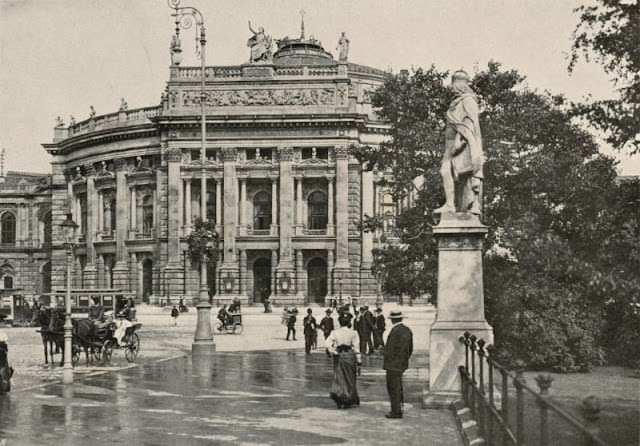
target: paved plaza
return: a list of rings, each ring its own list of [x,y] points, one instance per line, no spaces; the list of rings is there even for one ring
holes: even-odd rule
[[[213,358],[193,361],[189,353],[195,322],[194,310],[181,316],[177,327],[170,326],[169,314],[155,307],[140,307],[141,353],[135,364],[127,364],[122,355],[117,356],[109,367],[98,365],[76,367],[76,383],[68,390],[59,382],[61,367],[43,369],[41,347],[33,328],[6,329],[12,339],[12,361],[17,369],[12,393],[0,397],[0,436],[7,445],[47,445],[62,441],[67,445],[110,444],[159,445],[164,444],[290,444],[311,445],[334,444],[413,444],[460,445],[452,413],[446,410],[425,410],[421,408],[422,389],[427,377],[426,335],[434,311],[428,307],[402,308],[410,314],[406,322],[414,331],[417,350],[405,375],[405,419],[389,420],[383,416],[389,409],[381,354],[365,357],[358,386],[362,402],[359,408],[338,411],[328,394],[332,374],[331,361],[320,348],[305,356],[301,332],[297,342],[285,342],[278,312],[266,315],[251,307],[244,310],[245,332],[241,335],[219,335],[215,337],[217,352]]]

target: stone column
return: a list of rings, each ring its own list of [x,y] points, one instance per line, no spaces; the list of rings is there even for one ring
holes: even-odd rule
[[[278,255],[276,250],[272,250],[271,253],[271,296],[270,298],[273,302],[273,298],[277,293],[277,283],[276,279],[277,273]]]
[[[332,297],[334,293],[332,283],[333,285],[332,279],[334,264],[334,250],[327,250],[327,297]]]
[[[130,191],[130,229],[134,231],[137,229],[137,215],[136,217],[137,209],[137,202],[136,189],[135,185],[132,185]]]
[[[247,277],[248,276],[247,271],[247,251],[244,249],[240,249],[240,271],[239,290],[239,294],[243,295],[248,294]]]
[[[334,151],[336,159],[336,243],[336,261],[334,271],[334,281],[348,274],[350,266],[348,255],[348,215],[349,211],[348,204],[348,151],[347,147],[336,147]],[[347,290],[350,288],[347,283]]]
[[[135,252],[130,252],[129,266],[127,271],[129,275],[128,280],[128,287],[129,291],[134,292],[137,298],[140,300],[142,296],[142,287],[138,285],[138,280],[139,274],[138,267],[137,256]]]
[[[191,203],[192,199],[191,184],[191,179],[185,179],[185,217],[184,224],[187,230],[186,232],[188,235],[191,231],[192,223],[192,214]]]
[[[216,212],[215,221],[216,229],[219,233],[222,220],[222,180],[218,178],[215,179],[216,185]]]
[[[98,190],[98,215],[97,230],[101,233],[104,229],[104,193],[101,189],[99,192]]]
[[[296,268],[296,293],[298,298],[306,303],[306,290],[304,278],[304,271],[303,250],[296,250],[296,260],[295,264]]]
[[[223,238],[224,242],[223,261],[220,270],[221,283],[223,278],[229,276],[233,278],[233,285],[230,291],[225,290],[221,287],[220,297],[226,300],[239,295],[239,267],[236,252],[236,229],[238,222],[238,192],[236,182],[236,174],[237,148],[221,148],[224,168],[224,197],[223,202],[224,208],[223,212],[224,217],[223,224]]]
[[[95,187],[95,170],[92,163],[85,165],[85,171],[87,175],[87,180],[86,184],[87,190],[87,224],[86,245],[87,261],[84,272],[84,286],[88,288],[95,288],[97,284],[96,254],[94,245],[95,237],[97,231],[98,203],[97,195]]]
[[[80,234],[84,235],[82,229],[83,225],[82,224],[82,211],[81,200],[79,196],[76,196],[75,200],[76,204],[75,208],[76,210],[75,220],[78,225],[78,234]]]
[[[247,187],[247,178],[240,178],[240,212],[240,235],[246,235],[247,226],[246,215],[247,207],[246,203]]]
[[[114,287],[127,290],[130,289],[128,269],[127,261],[128,261],[126,242],[128,234],[129,192],[126,175],[130,168],[125,159],[117,159],[115,163],[116,177],[116,205],[115,210],[112,205],[112,212],[116,212],[116,226],[115,230],[116,250],[115,264],[113,270],[113,279]]]
[[[287,294],[291,297],[291,285],[286,293],[280,287],[280,278],[286,274],[292,281],[294,276],[294,267],[292,259],[292,235],[294,206],[294,200],[292,170],[293,151],[291,147],[279,147],[278,150],[280,173],[279,188],[280,186],[279,229],[280,236],[279,238],[280,250],[278,267],[276,273],[276,278],[277,294],[280,295],[280,299],[286,298]]]
[[[423,401],[425,407],[449,407],[450,403],[460,398],[460,386],[458,366],[465,362],[464,348],[458,339],[466,330],[488,344],[493,344],[493,330],[485,319],[484,308],[482,256],[482,244],[488,228],[481,224],[477,216],[464,212],[443,213],[439,224],[432,229],[438,241],[438,305],[436,318],[430,329],[430,361],[428,386]]]
[[[277,178],[271,178],[272,184],[271,200],[272,210],[272,221],[270,227],[270,231],[271,235],[277,235],[278,231],[278,224],[277,220],[278,212],[277,184]]]
[[[180,227],[179,231],[181,235],[187,235],[182,231],[186,225],[185,210],[185,187],[184,183],[186,180],[180,179],[179,184],[179,194],[178,192],[179,200],[178,204],[179,214],[179,227]]]
[[[74,263],[74,270],[75,274],[74,281],[74,288],[78,289],[83,288],[82,283],[82,278],[83,274],[81,262],[79,256],[75,256]]]
[[[334,212],[335,214],[334,205],[334,189],[333,185],[334,181],[334,176],[327,176],[327,202],[328,206],[327,213],[327,236],[335,236]]]
[[[296,180],[296,235],[302,234],[302,229],[304,225],[303,218],[302,193],[302,184],[303,180],[302,177],[297,177]]]
[[[360,279],[360,300],[364,302],[371,303],[375,302],[376,298],[376,279],[371,270],[373,261],[373,231],[363,231],[361,235],[361,256]],[[363,166],[361,173],[361,179],[362,183],[361,190],[361,221],[364,221],[365,216],[374,217],[374,195],[373,172],[368,170]]]
[[[170,148],[166,151],[167,169],[167,221],[168,225],[167,230],[167,264],[165,268],[165,274],[168,286],[168,293],[173,296],[184,293],[184,271],[181,260],[180,233],[179,184],[181,180],[180,173],[180,164],[182,156],[182,150],[179,148]]]

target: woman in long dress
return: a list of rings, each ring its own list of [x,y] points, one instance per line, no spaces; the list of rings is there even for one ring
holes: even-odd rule
[[[356,381],[357,367],[361,365],[361,360],[359,346],[359,338],[358,333],[349,328],[350,322],[352,315],[348,313],[341,313],[338,319],[340,328],[332,331],[326,340],[327,351],[333,356],[334,366],[334,377],[330,391],[330,396],[336,403],[338,408],[346,408],[359,405],[360,403],[356,385]]]

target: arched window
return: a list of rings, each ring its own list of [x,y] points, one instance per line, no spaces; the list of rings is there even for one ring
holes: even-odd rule
[[[45,213],[42,217],[41,222],[42,220],[43,226],[42,243],[46,246],[51,246],[52,236],[52,232],[51,211]]]
[[[153,206],[153,197],[148,195],[143,198],[142,211],[142,229],[144,234],[150,234],[153,228],[154,223]]]
[[[253,203],[253,225],[255,230],[265,230],[270,228],[271,222],[271,198],[270,194],[264,191],[260,191],[254,196]]]
[[[0,220],[0,230],[1,234],[0,239],[0,243],[5,244],[15,244],[16,234],[16,218],[14,214],[10,212],[5,212],[2,216]]]
[[[307,228],[313,230],[326,229],[327,223],[327,215],[328,211],[326,194],[320,191],[315,191],[308,196],[308,221]]]
[[[13,277],[11,276],[4,276],[3,281],[3,288],[6,289],[13,289]]]

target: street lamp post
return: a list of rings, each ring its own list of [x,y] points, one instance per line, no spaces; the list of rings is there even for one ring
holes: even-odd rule
[[[197,9],[192,7],[180,7],[181,0],[168,0],[168,5],[176,11],[172,14],[175,19],[175,30],[176,34],[174,44],[172,47],[172,63],[178,66],[182,58],[179,37],[180,28],[189,29],[193,24],[192,19],[194,19],[196,24],[196,40],[200,45],[199,55],[201,62],[201,82],[200,105],[201,131],[201,147],[200,151],[201,167],[201,217],[202,221],[207,221],[207,211],[206,156],[206,117],[205,104],[206,100],[205,79],[205,48],[206,40],[205,35],[205,30],[202,13]],[[203,260],[200,264],[200,277],[199,300],[201,302],[209,301],[207,275],[207,265]]]
[[[201,217],[203,222],[207,221],[206,162],[206,115],[205,104],[206,100],[205,79],[205,46],[206,42],[203,15],[198,9],[191,7],[180,7],[181,0],[168,0],[168,6],[176,11],[172,15],[175,19],[175,39],[172,45],[172,63],[177,66],[181,60],[179,34],[180,28],[189,29],[195,19],[196,29],[196,41],[200,43],[199,54],[201,62],[201,83],[200,106],[201,132],[201,148],[200,152],[201,166]],[[192,347],[192,355],[209,355],[215,351],[210,319],[211,315],[211,305],[208,293],[207,276],[207,265],[206,261],[200,261],[200,279],[199,302],[196,307],[198,312],[196,330]]]
[[[72,332],[71,309],[71,280],[72,258],[72,252],[75,241],[76,232],[78,225],[73,221],[71,213],[68,213],[64,222],[60,226],[63,237],[64,245],[66,253],[67,266],[66,285],[65,307],[64,340],[64,346],[63,371],[62,378],[63,384],[72,384],[74,379],[73,377],[72,354]]]
[[[341,307],[343,303],[342,294],[342,278],[339,278],[338,282],[339,284],[339,300]]]

